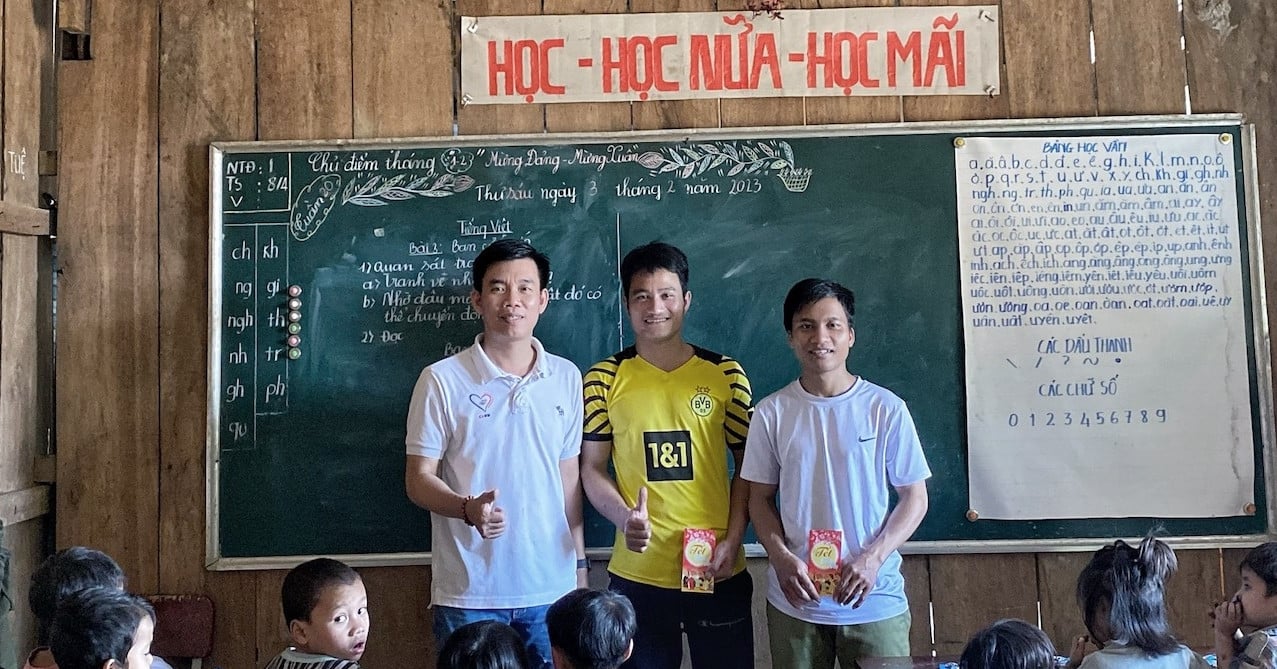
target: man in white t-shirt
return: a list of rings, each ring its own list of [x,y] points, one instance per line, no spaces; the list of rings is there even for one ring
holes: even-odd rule
[[[406,486],[409,499],[432,513],[432,600],[437,648],[459,627],[479,620],[495,620],[511,625],[523,638],[540,666],[549,666],[552,655],[544,617],[551,603],[585,582],[586,569],[578,460],[583,417],[581,373],[570,361],[546,352],[531,333],[548,303],[549,260],[522,240],[504,239],[490,244],[473,262],[472,307],[482,318],[483,332],[468,349],[425,368],[416,383],[408,413]]]
[[[750,516],[769,557],[767,614],[774,666],[831,669],[836,658],[842,668],[856,667],[858,658],[908,656],[910,619],[897,550],[917,528],[927,509],[926,479],[931,476],[911,417],[903,401],[891,392],[849,372],[845,363],[856,336],[853,329],[854,297],[850,290],[830,280],[804,279],[791,288],[784,302],[785,329],[801,369],[800,378],[758,403],[748,437],[742,477],[751,482]],[[809,574],[809,540],[813,530],[842,539],[829,593],[822,594]],[[889,511],[889,486],[898,493],[899,503]]]

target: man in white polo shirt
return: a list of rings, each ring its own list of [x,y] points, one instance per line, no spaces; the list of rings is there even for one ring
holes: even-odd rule
[[[890,391],[848,371],[847,359],[854,342],[854,296],[850,290],[830,280],[804,279],[791,288],[783,304],[784,326],[801,371],[798,379],[757,404],[747,441],[742,477],[751,482],[750,515],[769,558],[767,618],[774,666],[819,669],[860,666],[859,658],[908,656],[910,620],[897,549],[914,533],[926,511],[928,466],[906,403]],[[824,541],[831,558],[824,593],[811,578],[808,565],[813,530]],[[889,487],[897,491],[899,503],[889,510]],[[832,547],[841,544],[835,561]]]
[[[480,620],[497,620],[511,625],[521,634],[540,665],[549,666],[552,656],[544,617],[550,604],[586,580],[578,459],[583,416],[580,372],[571,362],[546,352],[531,333],[548,303],[549,260],[522,240],[502,239],[486,247],[473,262],[472,307],[482,318],[483,330],[470,348],[425,368],[415,387],[408,413],[406,486],[409,499],[432,513],[432,600],[437,648],[460,626]]]

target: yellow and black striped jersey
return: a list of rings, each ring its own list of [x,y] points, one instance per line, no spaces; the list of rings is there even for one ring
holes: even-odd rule
[[[680,587],[682,535],[685,528],[713,529],[721,540],[728,526],[730,487],[728,449],[744,449],[752,408],[751,387],[742,367],[733,359],[695,346],[692,358],[669,373],[650,364],[630,347],[594,365],[584,377],[584,441],[612,441],[612,462],[621,496],[632,507],[640,488],[646,486],[653,534],[647,550],[640,554],[626,549],[623,533],[618,531],[609,570],[624,578],[661,587]],[[743,550],[733,573],[744,569]]]

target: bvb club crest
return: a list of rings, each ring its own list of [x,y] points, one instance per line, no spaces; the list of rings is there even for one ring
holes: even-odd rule
[[[698,387],[690,402],[690,407],[695,414],[703,418],[710,416],[714,409],[714,400],[709,394],[710,389],[707,387]]]

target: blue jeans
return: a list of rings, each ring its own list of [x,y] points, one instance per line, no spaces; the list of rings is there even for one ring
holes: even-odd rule
[[[638,625],[633,653],[622,669],[678,669],[682,662],[682,634],[686,634],[693,667],[697,669],[752,669],[754,665],[754,646],[752,612],[753,582],[748,570],[716,583],[714,594],[685,593],[676,588],[664,588],[635,582],[612,574],[608,588],[629,598],[635,610]]]
[[[548,630],[546,626],[546,614],[550,605],[510,609],[468,609],[440,606],[433,607],[434,615],[434,623],[433,628],[438,649],[442,649],[449,636],[459,628],[467,624],[479,621],[497,621],[510,625],[522,638],[527,644],[527,651],[533,667],[548,669],[553,666]]]

